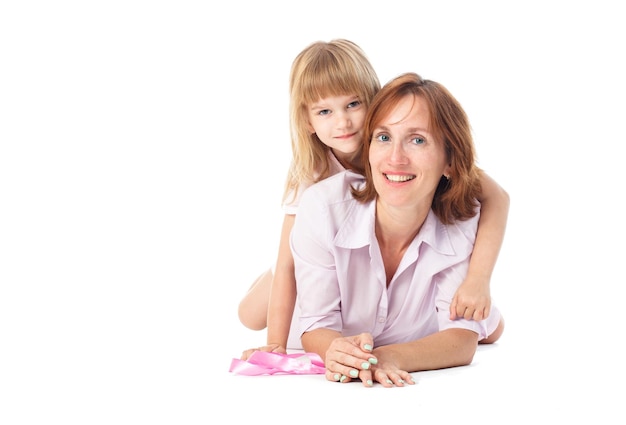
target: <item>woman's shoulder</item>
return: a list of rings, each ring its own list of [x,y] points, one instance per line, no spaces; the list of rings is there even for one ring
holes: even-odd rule
[[[357,203],[352,194],[351,187],[359,187],[364,181],[364,177],[351,171],[344,171],[312,185],[302,193],[298,215],[305,211],[317,211],[315,214],[321,213],[326,216],[342,216],[352,209],[353,205]]]
[[[470,242],[472,245],[475,241],[478,229],[480,214],[480,210],[478,207],[475,215],[465,220],[456,220],[453,224],[447,225],[448,231],[453,236],[458,240],[464,240]]]
[[[320,195],[322,195],[329,200],[333,199],[344,200],[347,198],[352,198],[351,187],[357,187],[364,183],[364,176],[349,170],[344,170],[312,185],[304,191],[303,196],[304,198],[306,192],[314,192]]]

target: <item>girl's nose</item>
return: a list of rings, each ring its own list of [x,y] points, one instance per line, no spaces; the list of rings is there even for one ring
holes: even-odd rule
[[[349,114],[345,112],[340,112],[336,114],[336,124],[338,128],[349,128],[351,125],[351,120]]]

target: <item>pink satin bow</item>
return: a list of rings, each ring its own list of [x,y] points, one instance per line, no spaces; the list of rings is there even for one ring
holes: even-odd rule
[[[281,374],[325,374],[325,368],[322,359],[316,353],[301,353],[287,354],[259,351],[255,351],[246,361],[238,359],[233,359],[229,371],[241,375],[251,376]]]

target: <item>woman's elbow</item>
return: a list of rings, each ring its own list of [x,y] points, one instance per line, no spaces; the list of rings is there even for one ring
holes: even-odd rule
[[[459,330],[458,340],[455,349],[455,366],[466,366],[471,364],[477,349],[478,343],[478,336],[475,332],[467,330]]]
[[[470,365],[473,361],[474,356],[476,351],[477,344],[476,343],[473,347],[469,346],[465,347],[461,350],[460,351],[458,361],[458,366],[465,366]]]

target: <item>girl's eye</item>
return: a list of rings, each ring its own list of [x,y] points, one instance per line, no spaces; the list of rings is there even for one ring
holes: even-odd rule
[[[326,115],[330,114],[331,111],[327,109],[323,109],[325,110],[321,110],[317,113],[320,115]]]
[[[348,108],[353,108],[358,106],[361,105],[361,102],[357,100],[352,102],[347,105]]]
[[[415,138],[411,139],[411,142],[418,145],[423,144],[425,143],[425,139],[421,137],[413,137]]]
[[[380,142],[388,142],[390,139],[388,135],[384,134],[381,134],[377,136],[376,135],[375,140],[376,140]]]

